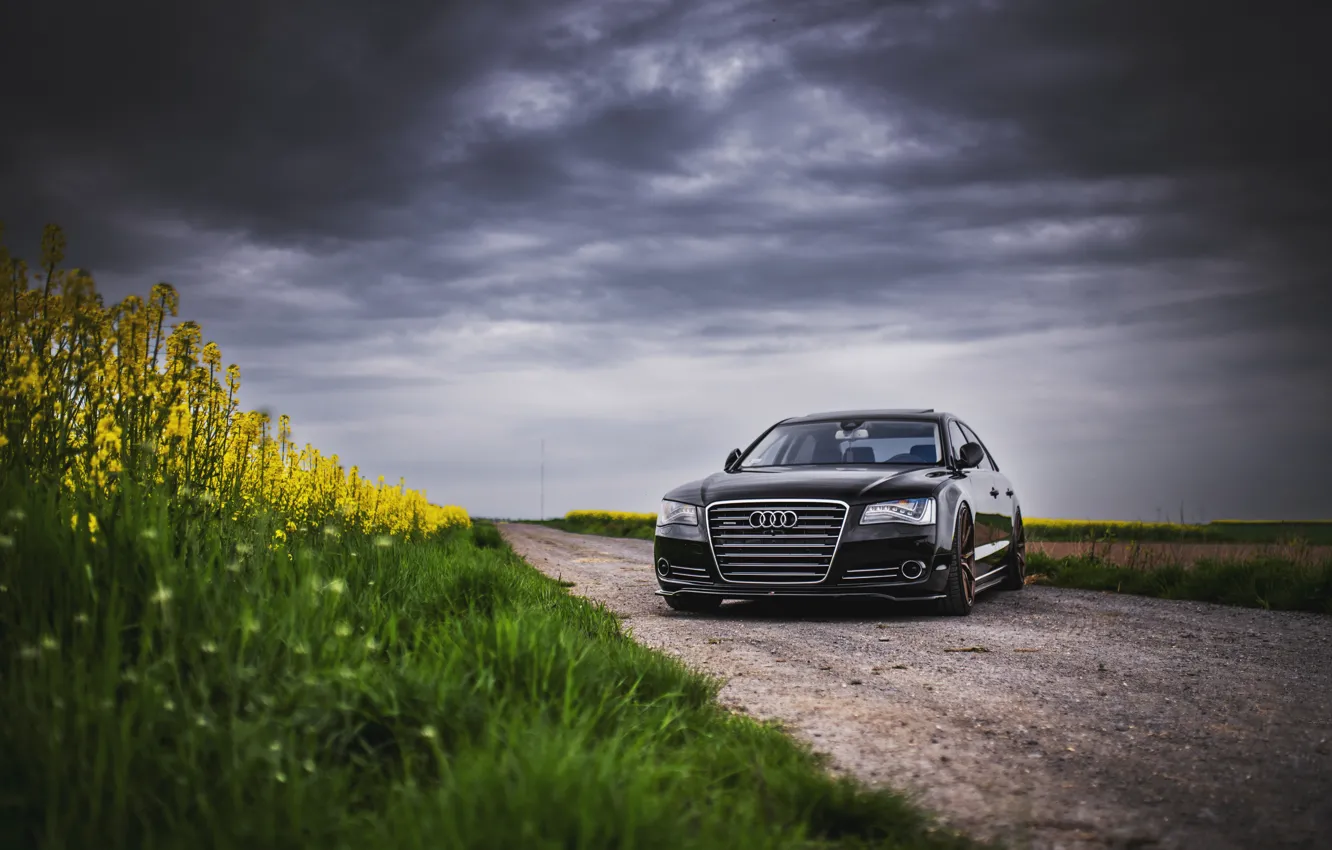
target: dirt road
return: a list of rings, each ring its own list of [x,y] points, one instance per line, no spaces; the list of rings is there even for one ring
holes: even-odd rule
[[[533,525],[503,524],[502,534],[534,567],[574,583],[573,592],[603,603],[622,616],[635,637],[727,681],[720,698],[760,718],[775,719],[831,757],[837,769],[907,792],[955,826],[1022,848],[1332,848],[1332,618],[1038,587],[1015,593],[986,593],[968,618],[943,618],[904,606],[729,602],[714,614],[673,613],[654,593],[649,542],[577,535]]]

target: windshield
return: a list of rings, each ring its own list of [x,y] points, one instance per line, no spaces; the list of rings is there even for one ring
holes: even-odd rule
[[[904,420],[867,420],[863,421],[827,421],[796,423],[778,426],[768,433],[741,464],[739,468],[756,468],[776,466],[862,464],[874,463],[932,465],[937,463],[941,455],[938,430],[935,422]]]

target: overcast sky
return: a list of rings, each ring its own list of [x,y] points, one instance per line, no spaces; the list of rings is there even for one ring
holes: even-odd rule
[[[540,441],[545,438],[545,514],[580,508],[653,510],[665,489],[718,470],[726,454],[778,419],[829,408],[922,406],[954,411],[975,426],[1021,491],[1027,516],[1125,518],[1218,518],[1332,517],[1332,148],[1328,4],[1126,0],[463,3],[306,0],[114,4],[52,0],[5,11],[1,61],[0,212],[13,251],[34,258],[43,222],[66,226],[72,264],[90,268],[110,300],[169,280],[182,291],[182,310],[242,368],[244,405],[292,414],[296,438],[484,517],[538,514]]]

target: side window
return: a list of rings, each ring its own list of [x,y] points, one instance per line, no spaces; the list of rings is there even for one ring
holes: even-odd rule
[[[980,439],[970,427],[963,425],[963,429],[969,442],[975,442],[980,445],[984,451],[985,457],[980,468],[994,471],[999,471],[997,467],[989,453]]]
[[[955,462],[960,461],[960,451],[962,446],[968,441],[962,432],[957,421],[951,420],[948,427],[950,448],[950,456]]]

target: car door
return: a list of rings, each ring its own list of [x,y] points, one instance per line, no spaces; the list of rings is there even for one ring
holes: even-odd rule
[[[1007,549],[1011,541],[1013,521],[1013,490],[1006,477],[999,470],[986,446],[973,429],[964,423],[959,423],[969,442],[974,442],[980,445],[986,454],[980,467],[986,472],[985,490],[975,496],[986,505],[982,519],[979,507],[977,525],[985,524],[987,528],[985,548],[981,548],[979,532],[978,541],[977,561],[987,564],[991,570],[1001,565],[1007,556]],[[982,575],[987,570],[980,570]]]
[[[989,568],[982,562],[982,556],[992,550],[992,529],[988,515],[993,509],[993,500],[988,493],[991,488],[990,473],[984,462],[980,466],[960,470],[966,479],[974,527],[974,544],[976,548],[977,575],[985,574]],[[958,420],[950,420],[948,427],[949,453],[954,462],[960,469],[960,455],[962,446],[971,440],[963,431]]]

